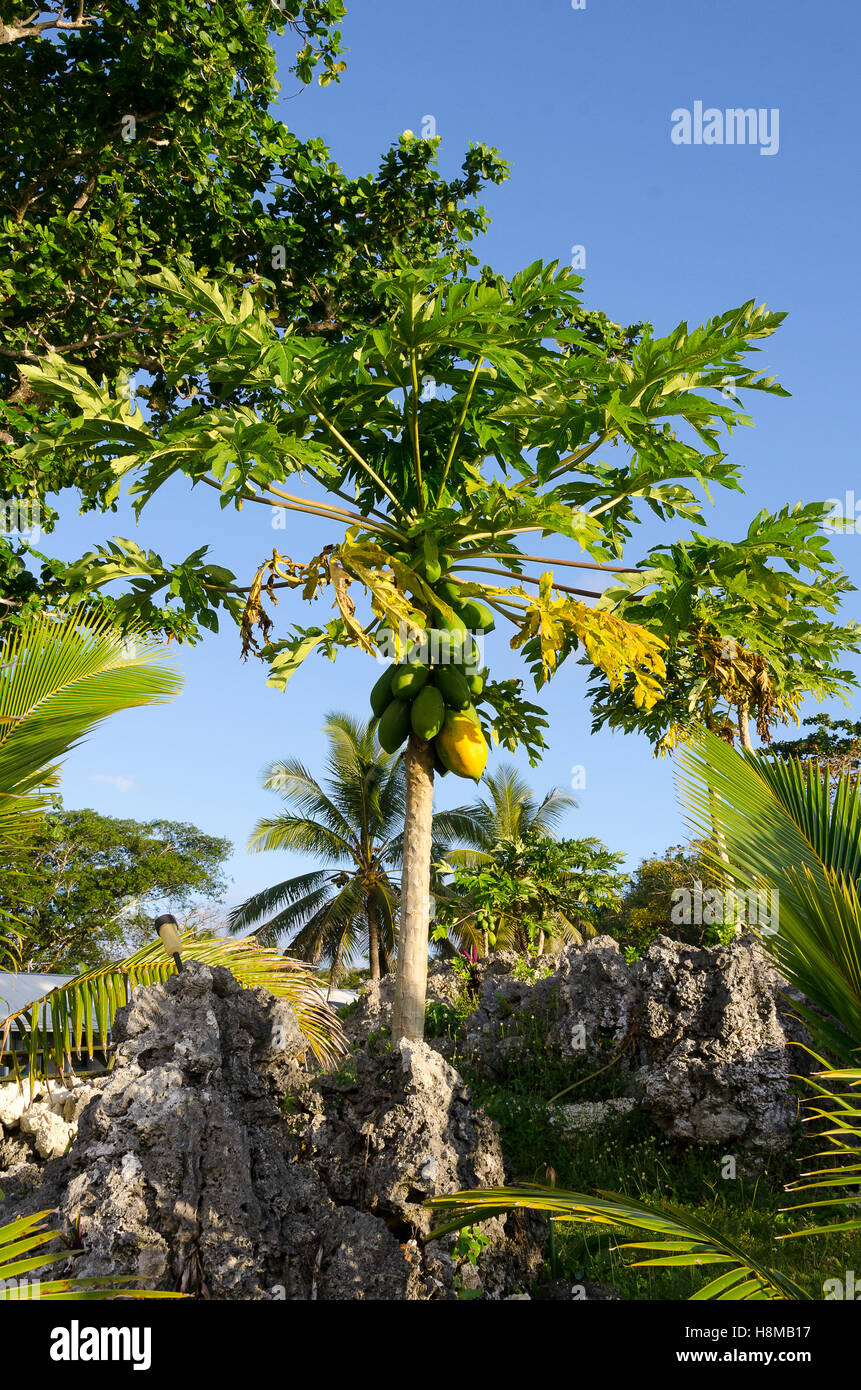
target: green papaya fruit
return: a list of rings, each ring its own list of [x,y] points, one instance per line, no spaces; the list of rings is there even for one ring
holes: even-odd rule
[[[448,618],[437,611],[434,615],[434,621],[435,625],[439,630],[455,634],[466,634],[466,625],[460,617],[456,615],[452,618]]]
[[[473,598],[467,598],[459,604],[457,610],[465,625],[469,630],[483,632],[493,631],[495,627],[495,620],[493,612],[488,606]]]
[[[428,740],[433,739],[443,726],[445,715],[445,704],[441,691],[434,685],[426,685],[416,697],[411,706],[411,727],[418,737]]]
[[[400,700],[411,701],[416,697],[428,680],[430,673],[429,668],[423,664],[410,662],[399,665],[394,668],[394,673],[391,684],[391,694]]]
[[[386,753],[393,754],[404,743],[410,732],[410,705],[406,702],[396,698],[391,700],[380,719],[377,731],[377,736],[381,747]]]
[[[381,717],[392,698],[392,681],[397,667],[388,665],[373,687],[370,694],[370,702],[372,711],[375,718]]]
[[[476,697],[482,694],[484,687],[484,676],[479,672],[466,676],[467,682],[471,695]]]
[[[449,666],[440,665],[434,672],[434,684],[441,694],[447,707],[456,711],[465,710],[471,703],[471,694],[467,681],[462,673]]]
[[[462,603],[460,586],[450,581],[445,581],[436,585],[436,591],[440,598],[456,609]]]

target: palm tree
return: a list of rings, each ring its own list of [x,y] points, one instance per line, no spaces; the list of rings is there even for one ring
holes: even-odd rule
[[[537,838],[557,840],[556,830],[567,811],[577,806],[577,800],[558,786],[548,790],[540,801],[529,784],[512,763],[502,763],[495,772],[484,777],[486,796],[465,808],[467,820],[462,836],[466,846],[452,850],[445,856],[449,865],[471,870],[493,865],[510,871],[517,877],[526,872],[522,863],[522,850],[526,843]],[[479,912],[478,919],[484,926],[474,927],[475,913],[466,914],[462,923],[453,922],[449,935],[462,947],[483,945],[483,954],[487,954],[492,944],[485,913]],[[511,915],[505,914],[496,920],[493,942],[497,947],[525,949],[526,938],[520,920],[523,904],[514,904]],[[562,939],[583,940],[576,928],[560,920],[553,923]],[[545,943],[545,928],[539,930],[538,954],[542,953]],[[476,929],[480,935],[480,944],[476,937]]]
[[[487,794],[465,809],[467,820],[462,836],[468,847],[451,851],[447,857],[451,863],[471,867],[494,862],[500,843],[527,839],[528,834],[539,834],[550,839],[557,839],[556,830],[567,811],[578,806],[576,799],[557,786],[548,790],[539,803],[533,790],[512,763],[502,763],[494,773],[485,775],[484,784]]]
[[[384,754],[375,740],[375,721],[365,724],[341,713],[331,713],[323,727],[329,743],[327,784],[322,786],[297,758],[278,760],[265,769],[263,786],[282,795],[288,809],[278,815],[259,820],[249,840],[250,851],[291,850],[316,857],[319,865],[251,896],[230,914],[229,927],[234,934],[261,922],[253,935],[268,946],[286,938],[294,955],[309,962],[331,961],[331,980],[366,947],[372,980],[389,970],[396,946],[399,891],[394,873],[400,870],[403,858],[406,785],[403,755]],[[435,854],[441,857],[455,838],[464,838],[470,827],[470,812],[464,809],[435,814],[432,826]]]

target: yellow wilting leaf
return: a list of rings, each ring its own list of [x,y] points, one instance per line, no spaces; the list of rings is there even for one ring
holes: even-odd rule
[[[634,701],[638,708],[650,709],[661,699],[666,669],[662,653],[666,644],[644,628],[606,612],[593,610],[583,602],[552,591],[552,574],[546,571],[541,577],[538,595],[532,597],[521,628],[510,643],[515,650],[534,637],[538,636],[545,679],[552,675],[560,659],[576,642],[582,642],[592,663],[605,673],[613,689],[617,688],[628,675],[634,679]]]

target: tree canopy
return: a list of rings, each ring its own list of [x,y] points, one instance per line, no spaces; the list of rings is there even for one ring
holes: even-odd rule
[[[167,899],[174,910],[188,908],[198,899],[218,900],[227,888],[223,865],[233,846],[227,840],[204,834],[196,826],[164,820],[145,823],[103,816],[92,810],[58,810],[49,813],[29,836],[25,851],[5,854],[0,870],[0,910],[14,916],[21,939],[21,969],[78,973],[120,959],[153,939],[152,905]]]
[[[373,279],[399,248],[468,259],[468,242],[487,222],[473,198],[487,181],[500,182],[507,172],[495,150],[470,147],[458,177],[445,180],[434,167],[438,142],[403,138],[385,153],[376,174],[348,178],[320,139],[299,139],[271,110],[279,89],[272,38],[288,31],[300,45],[289,71],[298,88],[312,80],[337,81],[344,66],[338,22],[345,12],[341,0],[231,0],[214,7],[204,1],[108,0],[68,13],[56,6],[27,19],[7,0],[1,0],[0,27],[4,48],[3,141],[0,160],[0,496],[39,503],[39,528],[49,532],[55,520],[54,495],[75,488],[85,509],[112,506],[103,478],[89,468],[86,450],[31,466],[15,448],[41,430],[50,405],[21,370],[53,353],[144,398],[156,419],[168,418],[185,387],[167,379],[168,350],[189,327],[188,307],[152,291],[146,275],[189,261],[240,286],[257,285],[275,324],[336,337],[356,318],[375,315]],[[12,604],[36,603],[64,594],[56,573],[27,539],[0,534],[0,593]]]

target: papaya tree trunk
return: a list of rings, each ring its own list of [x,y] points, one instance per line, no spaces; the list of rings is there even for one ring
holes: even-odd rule
[[[393,1046],[402,1038],[422,1040],[424,1029],[428,952],[433,798],[433,753],[429,742],[410,734],[405,757],[406,799],[400,916],[392,1038]]]
[[[368,932],[370,977],[377,982],[380,978],[379,922],[376,902],[372,893],[367,896],[366,909]]]
[[[747,751],[753,751],[753,744],[750,736],[749,721],[750,716],[747,704],[739,704],[738,711],[738,725],[741,743],[743,748]]]

